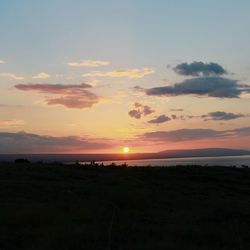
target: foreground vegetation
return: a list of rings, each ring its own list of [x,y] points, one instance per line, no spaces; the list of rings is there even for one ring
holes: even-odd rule
[[[58,164],[0,163],[0,249],[36,249],[71,250],[82,249],[115,249],[119,250],[160,249],[200,250],[223,249],[250,249],[250,169],[242,169],[219,167],[201,167],[195,166],[167,168],[138,168],[116,167],[66,166]]]

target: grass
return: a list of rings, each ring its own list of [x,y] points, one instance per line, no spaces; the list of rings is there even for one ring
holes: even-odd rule
[[[196,166],[165,168],[143,168],[109,167],[66,166],[58,164],[22,164],[0,163],[0,249],[51,250],[85,249],[106,250],[115,249],[119,250],[160,249],[200,250],[233,249],[245,250],[250,249],[250,169],[243,169],[219,167],[200,167]]]

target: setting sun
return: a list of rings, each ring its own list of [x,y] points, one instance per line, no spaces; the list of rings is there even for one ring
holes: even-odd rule
[[[123,153],[129,153],[130,149],[129,147],[123,147],[123,150],[122,148]]]

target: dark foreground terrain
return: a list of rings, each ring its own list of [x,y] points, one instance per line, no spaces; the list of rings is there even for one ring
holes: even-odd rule
[[[129,249],[133,250],[146,249],[150,250],[171,249],[189,250],[233,249],[246,250],[250,249],[250,169],[243,169],[216,167],[197,167],[151,168],[102,167],[65,166],[58,164],[16,164],[0,163],[0,249],[36,249],[71,250],[82,249],[106,250],[113,249],[122,250]]]

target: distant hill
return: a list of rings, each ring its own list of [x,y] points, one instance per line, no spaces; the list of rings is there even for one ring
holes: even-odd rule
[[[181,150],[169,150],[163,151],[156,153],[157,158],[174,158],[193,157],[207,157],[226,156],[233,156],[250,155],[250,151],[248,150],[231,149],[223,148],[205,148],[203,149],[191,149],[185,150],[187,149]]]
[[[113,161],[118,160],[122,161],[142,159],[155,159],[174,158],[197,157],[204,157],[227,156],[235,156],[250,155],[250,151],[248,150],[231,149],[223,148],[207,148],[203,149],[195,149],[171,150],[167,150],[155,153],[148,153],[114,154],[20,154],[0,155],[0,161],[13,161],[19,158],[23,158],[27,159],[31,161],[46,161],[50,162],[54,161],[65,162],[71,162],[80,161],[84,162],[95,161]]]

